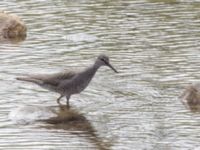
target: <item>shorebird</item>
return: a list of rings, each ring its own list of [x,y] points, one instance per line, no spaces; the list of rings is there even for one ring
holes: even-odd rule
[[[57,103],[61,106],[60,99],[65,96],[67,101],[66,102],[68,108],[69,106],[69,100],[71,96],[71,95],[80,93],[81,92],[87,87],[97,71],[101,66],[107,66],[111,68],[114,72],[118,73],[116,69],[110,64],[108,56],[102,54],[98,56],[94,64],[84,70],[80,72],[72,72],[72,71],[56,73],[57,74],[37,75],[28,75],[25,77],[19,77],[15,79],[20,80],[34,83],[40,86],[41,87],[46,89],[60,94],[60,96],[57,100]]]

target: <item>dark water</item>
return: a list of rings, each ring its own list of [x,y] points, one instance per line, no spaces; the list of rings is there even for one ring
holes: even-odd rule
[[[11,0],[0,2],[0,9],[19,15],[26,22],[28,29],[28,34],[25,41],[17,44],[0,44],[0,51],[0,136],[0,149],[6,150],[15,149],[40,149],[44,150],[55,149],[69,149],[75,150],[82,149],[143,150],[200,150],[200,114],[192,112],[183,106],[178,97],[182,93],[184,86],[190,83],[199,81],[200,67],[200,57],[199,53],[200,41],[200,1],[196,0],[127,0],[107,1],[97,0],[93,1],[85,0],[59,0],[55,1],[49,0]],[[72,106],[72,113],[56,107],[56,99],[59,95],[49,92],[34,85],[16,81],[15,77],[28,73],[52,73],[72,68],[81,69],[93,63],[96,57],[103,52],[110,56],[111,62],[120,73],[116,74],[105,67],[99,70],[89,87],[79,95],[73,96],[70,102]],[[55,122],[44,120],[51,116],[55,119],[56,115],[64,116],[65,122]],[[65,117],[70,113],[76,116],[71,120]]]

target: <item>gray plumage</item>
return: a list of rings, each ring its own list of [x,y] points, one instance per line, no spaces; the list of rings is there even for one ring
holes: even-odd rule
[[[48,75],[32,75],[25,77],[19,77],[15,79],[19,80],[26,81],[34,83],[48,90],[56,92],[60,94],[60,96],[57,100],[57,103],[60,104],[60,99],[64,96],[66,96],[67,101],[67,105],[69,108],[69,100],[71,95],[80,93],[81,92],[86,88],[92,79],[98,69],[102,66],[107,66],[109,67],[117,73],[116,68],[115,70],[109,62],[109,58],[105,55],[99,55],[94,64],[91,66],[80,72],[62,72],[54,74]]]

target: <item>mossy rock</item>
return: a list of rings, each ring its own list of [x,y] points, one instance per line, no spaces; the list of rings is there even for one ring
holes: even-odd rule
[[[4,39],[13,40],[17,40],[15,39],[24,40],[26,38],[27,30],[27,29],[24,23],[17,15],[5,13],[6,12],[0,12],[0,40],[6,40]]]
[[[186,88],[180,97],[183,103],[184,104],[189,108],[194,111],[200,111],[200,83],[194,83],[196,84],[192,84],[186,87]]]

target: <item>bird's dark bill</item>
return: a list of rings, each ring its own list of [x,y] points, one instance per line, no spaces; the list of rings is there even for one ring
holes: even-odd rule
[[[114,72],[118,73],[118,72],[112,65],[108,63],[107,66],[111,68]]]

